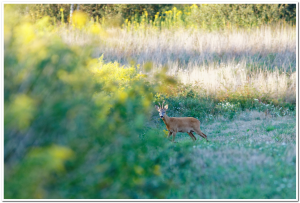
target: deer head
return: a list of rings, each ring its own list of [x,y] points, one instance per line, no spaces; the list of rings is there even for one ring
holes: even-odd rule
[[[168,105],[163,106],[163,105],[165,101],[163,101],[163,102],[160,106],[160,107],[156,105],[155,106],[156,109],[159,113],[160,118],[163,118],[166,113],[167,108],[168,110]]]

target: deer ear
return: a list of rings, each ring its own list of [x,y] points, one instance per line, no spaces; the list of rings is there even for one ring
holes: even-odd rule
[[[155,107],[158,112],[159,110],[159,108],[156,104]]]
[[[166,111],[168,109],[168,105],[165,105],[164,108]]]

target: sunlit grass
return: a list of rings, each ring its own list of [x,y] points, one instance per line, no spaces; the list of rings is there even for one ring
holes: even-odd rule
[[[107,30],[109,37],[104,41],[107,43],[99,43],[99,46],[96,50],[95,55],[104,55],[104,59],[110,61],[117,61],[123,64],[127,64],[132,60],[139,64],[144,64],[151,61],[154,68],[148,74],[153,74],[164,66],[168,67],[168,74],[177,77],[179,81],[185,84],[193,84],[206,91],[208,95],[222,94],[228,90],[232,92],[244,91],[244,87],[255,88],[257,95],[262,95],[268,93],[271,98],[276,99],[281,99],[288,102],[295,102],[295,82],[296,56],[295,31],[294,27],[277,25],[277,27],[269,26],[264,26],[250,30],[207,32],[202,30],[184,29],[179,29],[175,31],[167,30],[162,31],[148,30],[142,34],[132,31],[123,31],[117,28]]]

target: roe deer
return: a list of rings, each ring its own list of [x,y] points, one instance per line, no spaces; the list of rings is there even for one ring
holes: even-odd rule
[[[155,107],[157,111],[158,111],[160,116],[164,122],[169,132],[168,139],[172,133],[172,136],[173,134],[172,141],[173,142],[175,141],[175,137],[177,132],[187,132],[188,134],[192,139],[195,142],[196,138],[193,134],[194,131],[196,133],[207,140],[207,136],[200,130],[200,121],[195,118],[191,117],[168,117],[166,113],[167,108],[168,110],[168,105],[163,106],[164,102],[163,102],[161,106],[159,108],[156,104]]]

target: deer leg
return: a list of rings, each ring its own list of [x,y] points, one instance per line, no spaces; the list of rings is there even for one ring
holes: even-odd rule
[[[207,140],[208,142],[207,137],[200,129],[196,130],[195,130],[198,135],[199,135],[205,139],[206,139],[206,142]]]
[[[194,142],[196,139],[196,138],[191,132],[187,132],[188,134],[192,139]]]
[[[194,138],[196,141],[196,138],[192,132],[190,132]]]
[[[169,131],[169,133],[167,137],[168,139],[171,135],[173,133]]]
[[[175,138],[176,134],[174,131],[172,134],[173,135],[172,142],[175,142]]]

